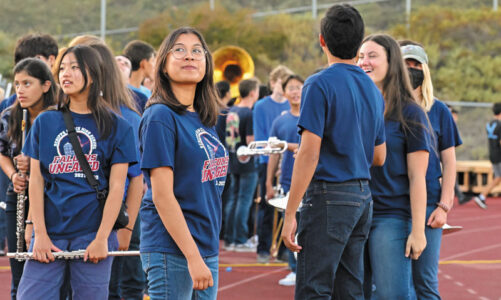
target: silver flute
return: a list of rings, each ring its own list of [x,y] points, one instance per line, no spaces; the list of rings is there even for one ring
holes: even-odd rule
[[[16,226],[17,248],[17,253],[22,252],[24,247],[25,223],[25,202],[27,198],[25,189],[17,194],[16,217]],[[27,109],[23,109],[23,118],[21,127],[22,133],[22,139],[21,150],[24,145],[26,137],[27,129],[26,123],[27,123],[28,112]],[[21,172],[19,172],[19,176],[24,177],[25,175]]]
[[[268,155],[278,153],[284,153],[287,149],[287,142],[285,141],[279,140],[275,137],[271,137],[266,141],[255,141],[251,142],[248,146],[240,146],[237,150],[237,157],[239,158],[243,156]]]
[[[83,259],[86,250],[77,250],[75,251],[52,252],[55,259],[64,260],[68,260]],[[33,259],[33,252],[20,252],[18,253],[7,253],[7,257],[17,259],[18,261],[22,261],[29,260]],[[139,256],[141,252],[137,251],[110,251],[107,256],[113,256],[111,257],[120,256]]]

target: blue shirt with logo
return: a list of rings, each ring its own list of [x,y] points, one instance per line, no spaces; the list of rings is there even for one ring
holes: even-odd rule
[[[385,142],[384,121],[383,117],[384,109],[384,101],[381,94],[373,82],[358,66],[346,64],[337,63],[308,78],[303,86],[300,118],[298,124],[300,135],[305,129],[322,138],[319,161],[313,179],[331,182],[343,182],[358,179],[371,179],[369,170],[373,160],[375,146]]]
[[[122,116],[132,127],[134,136],[134,141],[135,143],[137,156],[135,161],[140,162],[139,151],[139,139],[138,135],[141,118],[138,113],[122,105],[120,108]],[[125,201],[127,194],[128,187],[131,179],[138,176],[142,174],[141,168],[140,167],[140,163],[135,163],[137,164],[130,165],[128,169],[126,181],[125,186],[124,201]]]
[[[47,111],[40,114],[35,120],[26,139],[26,143],[22,150],[24,154],[35,159],[39,160],[41,173],[45,182],[44,209],[46,226],[50,239],[69,239],[97,231],[100,225],[102,217],[102,212],[94,190],[87,181],[81,169],[68,137],[67,131],[61,111]],[[79,141],[93,173],[99,183],[99,189],[108,188],[108,182],[112,165],[116,163],[136,163],[137,156],[132,127],[121,117],[114,115],[114,131],[105,139],[101,139],[92,114],[79,114],[71,112]]]
[[[155,168],[164,167],[172,168],[174,176],[174,194],[181,208],[189,229],[203,258],[219,254],[219,234],[221,226],[221,194],[223,190],[226,178],[228,163],[228,153],[219,139],[214,127],[207,127],[202,124],[198,114],[193,112],[176,113],[165,104],[155,104],[146,109],[140,127],[141,166],[149,189],[144,196],[140,212],[141,220],[141,231],[140,252],[162,252],[183,255],[164,226],[153,202],[150,175],[150,170]]]
[[[270,136],[270,132],[271,126],[274,120],[283,113],[290,110],[290,105],[288,101],[285,101],[280,103],[273,100],[270,95],[256,102],[254,106],[253,113],[253,121],[254,137],[255,141],[267,141]],[[268,162],[268,156],[262,154],[259,158],[259,163],[263,164]]]
[[[270,136],[272,137],[276,137],[280,140],[284,140],[288,143],[299,143],[300,137],[297,131],[297,124],[300,117],[292,115],[289,111],[276,118],[272,124]],[[286,150],[283,154],[282,159],[280,181],[279,181],[284,191],[288,191],[290,187],[293,168],[294,163],[295,159],[294,160],[293,152]]]
[[[452,115],[448,107],[442,102],[436,99],[435,99],[434,103],[427,114],[433,130],[433,141],[431,144],[434,150],[430,151],[428,168],[426,176],[427,200],[429,206],[434,206],[440,201],[441,193],[441,186],[440,179],[442,176],[442,170],[440,156],[440,152],[449,148],[461,145],[462,143],[457,127],[452,117]]]
[[[428,123],[425,112],[416,104],[410,104],[404,107],[403,112],[404,117],[409,127],[405,132],[401,123],[393,120],[385,120],[386,142],[387,152],[385,164],[380,167],[373,166],[371,169],[372,180],[370,182],[370,186],[374,203],[373,214],[381,216],[382,215],[409,219],[411,217],[410,206],[410,188],[408,175],[407,162],[407,154],[421,150],[430,152],[430,130],[427,126]]]

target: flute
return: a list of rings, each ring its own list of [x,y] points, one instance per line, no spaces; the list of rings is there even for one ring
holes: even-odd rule
[[[25,194],[25,190],[21,191],[23,192],[18,193],[17,197],[16,214],[16,226],[17,248],[17,253],[22,252],[24,247],[25,223],[25,202],[27,198]],[[23,109],[23,118],[21,127],[22,133],[22,139],[21,150],[24,145],[26,137],[27,127],[26,125],[27,121],[28,113],[27,109]],[[22,172],[18,172],[21,177],[24,177],[24,173],[23,175]]]
[[[66,260],[83,259],[86,250],[77,250],[75,251],[52,252],[55,259]],[[29,260],[33,259],[33,252],[20,252],[18,253],[7,253],[7,257],[16,259],[19,261]],[[139,256],[141,252],[137,251],[110,251],[107,256],[113,256],[111,257],[122,256]]]

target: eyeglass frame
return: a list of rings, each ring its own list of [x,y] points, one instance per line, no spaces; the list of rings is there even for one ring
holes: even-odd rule
[[[172,53],[173,57],[176,59],[181,60],[185,59],[188,54],[188,50],[186,47],[182,46],[174,46],[174,47],[167,51],[167,53]],[[174,51],[176,47],[180,48],[184,48],[186,50],[185,55],[179,58],[175,56],[173,49]],[[203,56],[199,59],[195,58],[194,54],[193,56],[193,50],[195,49],[191,49],[191,51],[189,51],[191,54],[194,60],[201,61],[204,59],[206,59],[206,54],[207,56],[208,51],[201,46],[200,47],[203,51]]]

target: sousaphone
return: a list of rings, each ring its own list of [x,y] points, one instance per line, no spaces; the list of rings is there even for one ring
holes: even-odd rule
[[[238,84],[243,79],[248,79],[254,77],[254,63],[248,52],[241,48],[236,46],[226,46],[221,48],[220,48],[213,53],[214,67],[214,82],[225,80],[230,83],[230,91],[232,97],[239,97]]]

